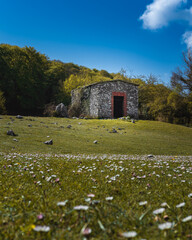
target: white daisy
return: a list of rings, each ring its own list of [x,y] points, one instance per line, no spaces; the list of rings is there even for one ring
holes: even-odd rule
[[[154,210],[153,213],[154,214],[157,215],[155,214],[160,214],[164,212],[165,210],[165,208],[161,208]]]

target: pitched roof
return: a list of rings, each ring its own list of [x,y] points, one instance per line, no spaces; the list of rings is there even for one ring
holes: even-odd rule
[[[121,81],[119,82],[124,82],[124,83],[133,85],[138,86],[140,85],[138,84],[133,83],[123,80],[119,79],[115,79],[115,80],[104,81],[102,82],[98,82],[84,86],[81,88],[89,87],[94,85],[107,83]]]

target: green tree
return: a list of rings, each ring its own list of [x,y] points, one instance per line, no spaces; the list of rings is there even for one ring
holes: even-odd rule
[[[6,45],[2,44],[0,47],[0,60],[2,63],[0,76],[1,80],[0,87],[4,93],[6,99],[6,103],[7,109],[10,113],[15,114],[19,113],[26,114],[36,114],[41,112],[44,104],[45,94],[45,87],[46,77],[45,72],[48,66],[48,60],[46,56],[38,52],[33,48],[29,47],[21,48],[14,46]]]
[[[0,91],[0,114],[5,114],[6,113],[5,100],[4,96],[2,91]]]

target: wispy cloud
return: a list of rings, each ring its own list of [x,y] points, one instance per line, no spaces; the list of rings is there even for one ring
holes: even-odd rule
[[[188,50],[190,48],[191,50],[192,46],[192,31],[188,31],[183,34],[183,39],[184,43],[186,43]]]
[[[183,9],[185,3],[186,5],[187,1],[188,0],[154,0],[151,4],[147,5],[146,9],[142,16],[140,18],[143,22],[143,26],[145,29],[149,29],[153,30],[161,28],[168,25],[171,21],[180,20],[185,20],[189,22],[192,26],[192,8],[188,9]]]

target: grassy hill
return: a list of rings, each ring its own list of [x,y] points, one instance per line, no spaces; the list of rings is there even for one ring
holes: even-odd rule
[[[114,154],[137,154],[141,155],[145,154],[164,155],[192,155],[192,129],[177,125],[153,121],[137,121],[135,124],[133,123],[121,120],[96,120],[51,118],[29,117],[25,117],[22,119],[18,119],[14,116],[2,116],[0,120],[0,151],[6,152],[37,153],[55,153],[60,154],[65,153],[78,154],[76,153],[97,154],[103,154],[107,153]],[[6,134],[11,128],[18,136],[13,137]],[[45,145],[44,142],[53,138],[53,145]],[[114,128],[118,133],[112,133]],[[97,144],[92,143],[97,140]],[[67,127],[71,124],[71,128]]]
[[[191,190],[192,156],[178,156],[181,155],[192,155],[192,129],[185,127],[158,122],[147,121],[127,122],[120,120],[88,120],[72,119],[25,117],[21,119],[11,116],[2,116],[0,122],[0,239],[8,239],[22,240],[31,239],[44,240],[61,239],[80,240],[84,239],[96,240],[111,240],[132,238],[136,240],[145,239],[159,239],[174,240],[191,239],[192,233],[192,213],[191,208],[192,194]],[[175,155],[173,156],[155,156],[151,158],[138,155],[151,153],[161,155]],[[5,133],[11,129],[19,136],[9,136]],[[53,139],[53,145],[45,145],[44,141]],[[118,133],[110,133],[114,128]],[[139,154],[133,157],[129,154]],[[72,154],[59,155],[63,153],[70,153]],[[77,156],[76,153],[85,153]],[[106,155],[99,155],[106,152]],[[70,124],[72,128],[67,128]],[[97,140],[97,144],[92,143]]]

